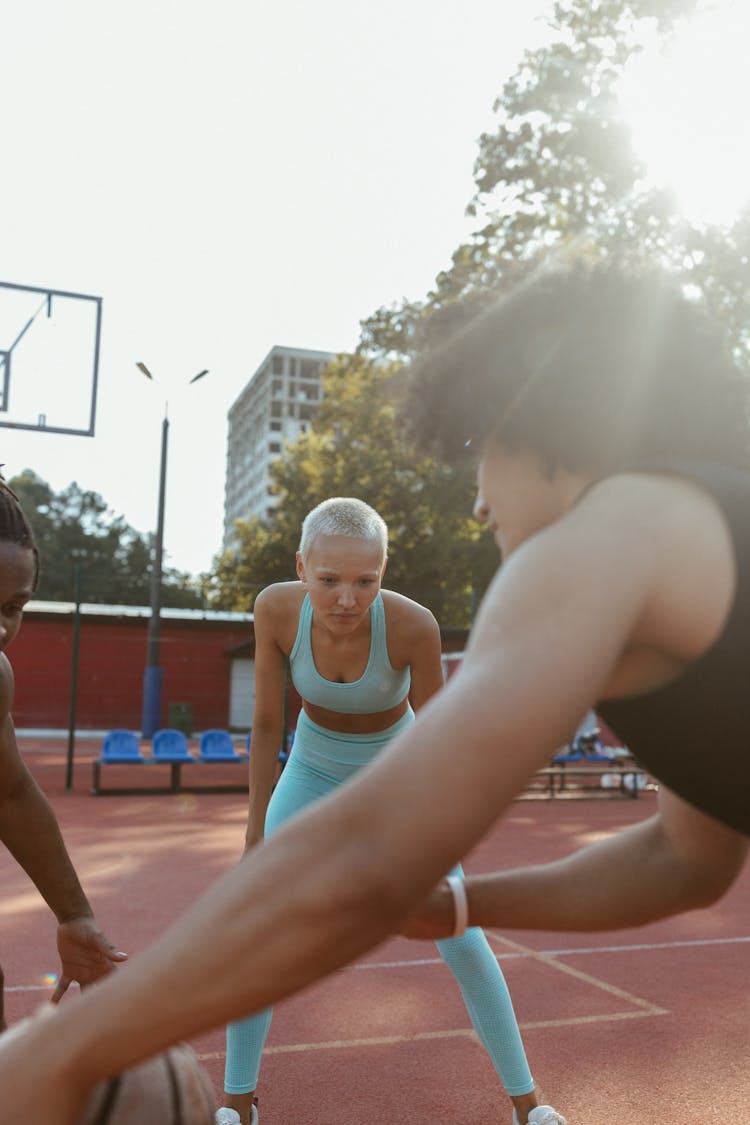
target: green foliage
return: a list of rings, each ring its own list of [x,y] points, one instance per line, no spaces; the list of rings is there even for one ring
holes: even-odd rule
[[[376,506],[393,532],[387,584],[429,605],[443,624],[468,624],[471,588],[482,592],[498,560],[493,543],[469,517],[474,482],[466,471],[449,471],[405,450],[396,418],[400,394],[400,365],[450,331],[481,306],[518,283],[549,253],[565,254],[572,248],[595,254],[646,255],[671,267],[700,292],[733,332],[739,359],[747,363],[750,327],[750,210],[727,228],[687,223],[669,192],[648,185],[618,99],[617,86],[628,58],[642,49],[647,28],[667,41],[681,21],[704,4],[700,0],[561,0],[554,7],[548,45],[525,53],[517,72],[507,81],[495,105],[498,128],[481,136],[474,172],[476,193],[468,208],[478,227],[424,298],[377,310],[363,322],[356,356],[339,359],[326,374],[325,399],[311,432],[287,450],[274,471],[281,504],[272,525],[243,527],[239,558],[221,562],[234,584],[218,580],[227,605],[244,609],[267,581],[289,577],[301,520],[314,503],[334,494],[357,495]]]
[[[474,170],[476,193],[467,210],[477,218],[477,230],[453,255],[450,268],[440,274],[427,298],[377,310],[362,326],[362,347],[368,354],[408,357],[429,337],[429,324],[435,315],[459,300],[499,294],[514,286],[546,256],[584,246],[593,254],[646,255],[674,269],[701,293],[734,334],[739,359],[747,363],[750,327],[750,213],[740,214],[728,228],[686,222],[669,192],[648,185],[618,99],[617,86],[628,58],[641,50],[646,26],[654,28],[665,43],[679,23],[703,4],[695,0],[563,0],[554,7],[552,40],[542,48],[526,52],[516,73],[507,81],[495,105],[498,128],[481,136]]]
[[[389,525],[390,547],[386,585],[429,606],[444,626],[468,626],[472,609],[472,588],[481,593],[498,564],[496,550],[478,551],[481,529],[470,517],[474,477],[416,457],[404,444],[396,417],[401,388],[399,365],[376,364],[362,355],[338,358],[324,373],[324,400],[310,430],[288,448],[272,469],[279,504],[270,527],[256,520],[238,523],[238,548],[219,557],[214,572],[217,589],[211,603],[221,608],[249,609],[258,591],[270,582],[295,578],[294,562],[302,521],[312,506],[333,495],[356,496],[375,506]]]
[[[104,604],[148,605],[150,601],[150,583],[152,550],[150,540],[130,527],[122,517],[114,516],[99,493],[82,489],[74,482],[58,494],[32,470],[28,469],[8,482],[18,495],[34,531],[41,558],[40,584],[36,596],[42,600],[73,600],[77,581],[81,601]],[[189,586],[189,577],[175,570],[166,570],[162,590],[162,605],[178,607],[196,607],[203,604],[203,594]]]

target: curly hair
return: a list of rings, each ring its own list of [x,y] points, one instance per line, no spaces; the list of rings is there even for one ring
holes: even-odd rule
[[[558,467],[575,472],[612,472],[641,460],[673,456],[707,459],[750,469],[748,383],[734,360],[727,333],[672,275],[647,267],[632,268],[607,259],[544,268],[511,294],[494,303],[438,348],[417,359],[408,378],[406,428],[419,447],[450,463],[458,460],[468,447],[478,453],[489,441],[537,453],[551,471]]]
[[[33,589],[37,588],[39,576],[39,555],[33,532],[16,493],[9,487],[0,474],[0,542],[11,543],[32,551],[34,559],[34,566]]]

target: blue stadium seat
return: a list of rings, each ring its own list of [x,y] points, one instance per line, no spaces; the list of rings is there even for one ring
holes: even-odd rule
[[[154,761],[163,762],[190,762],[196,760],[189,751],[187,737],[183,731],[173,728],[165,728],[156,731],[153,736],[152,745],[152,755]]]
[[[248,755],[237,752],[232,737],[226,730],[218,729],[211,729],[206,731],[201,735],[199,745],[199,757],[201,761],[215,762],[236,761],[245,761]]]
[[[121,729],[116,729],[107,733],[103,739],[100,762],[145,762],[146,760],[140,750],[140,743],[137,734],[129,730]]]

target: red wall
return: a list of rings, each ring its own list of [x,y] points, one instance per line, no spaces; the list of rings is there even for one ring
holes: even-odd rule
[[[81,616],[76,721],[77,728],[107,730],[117,727],[140,728],[147,641],[148,618],[120,617],[98,618]],[[160,658],[163,674],[161,723],[166,726],[170,703],[191,703],[194,729],[226,728],[229,720],[230,658],[227,651],[252,637],[251,622],[181,621],[161,620]],[[27,616],[20,632],[7,653],[15,673],[14,721],[18,728],[68,728],[73,636],[73,615]]]

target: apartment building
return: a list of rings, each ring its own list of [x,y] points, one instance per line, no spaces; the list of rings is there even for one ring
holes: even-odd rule
[[[224,549],[232,545],[235,521],[255,515],[263,519],[270,518],[278,499],[270,493],[269,465],[281,454],[284,441],[293,441],[308,429],[322,396],[321,372],[334,357],[333,353],[274,345],[229,410],[229,423],[224,514]]]

